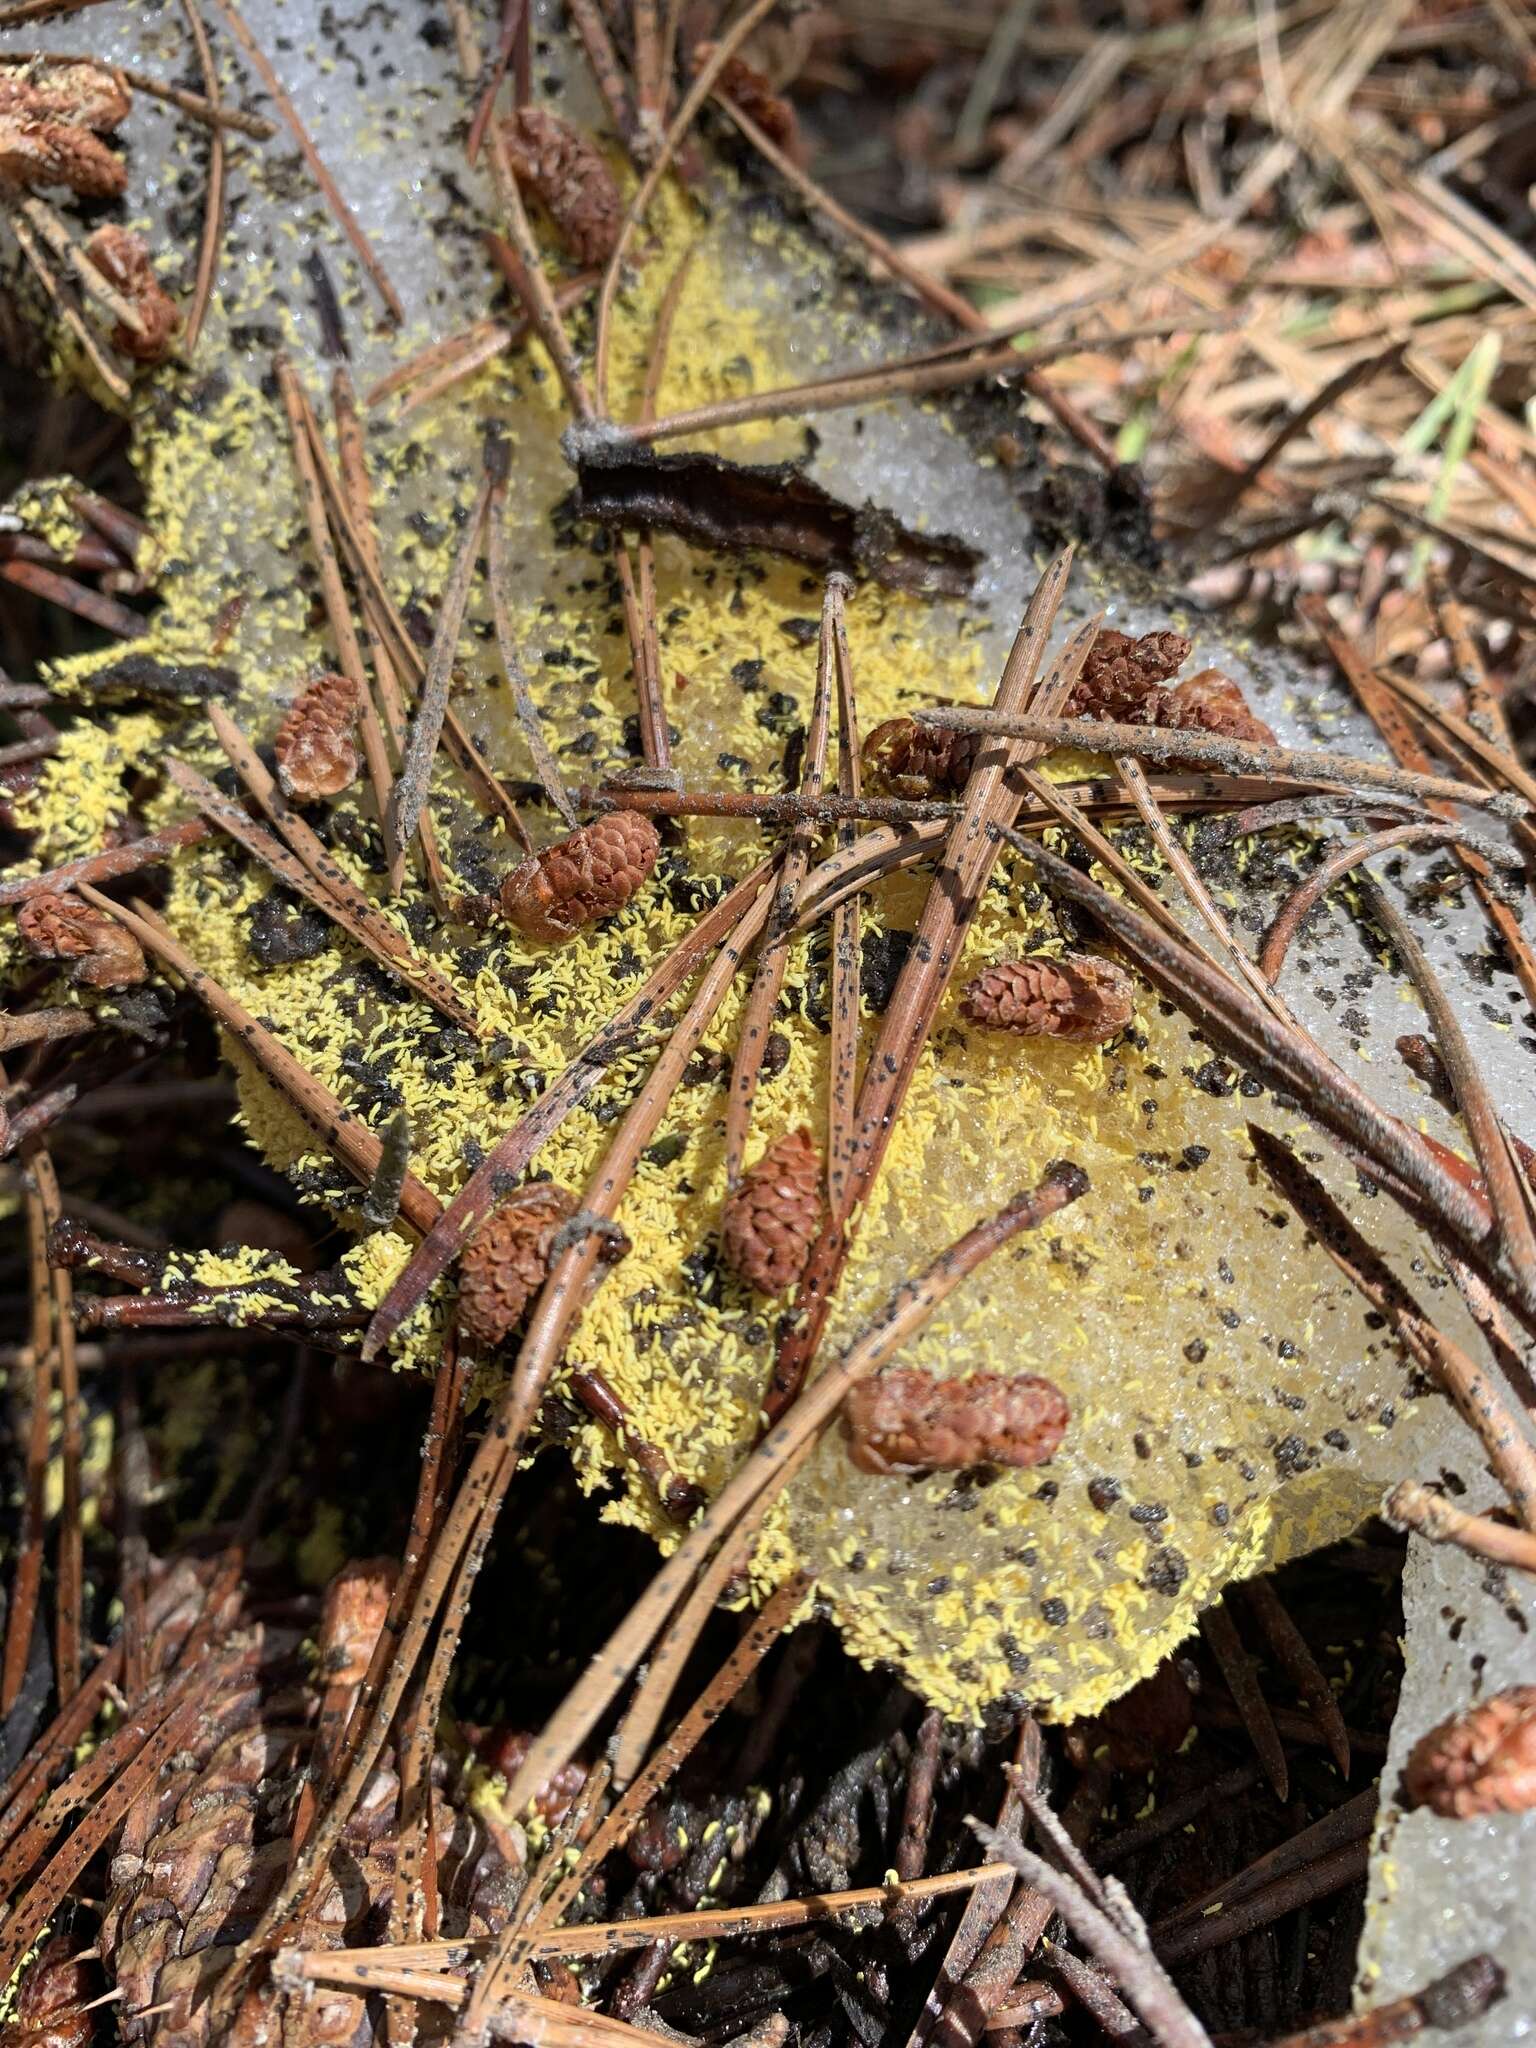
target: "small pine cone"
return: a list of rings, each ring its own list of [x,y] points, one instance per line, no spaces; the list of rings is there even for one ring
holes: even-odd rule
[[[822,1165],[810,1131],[802,1127],[778,1138],[746,1173],[725,1204],[720,1241],[727,1266],[761,1293],[778,1296],[788,1293],[799,1280],[823,1219]]]
[[[1474,1818],[1498,1812],[1520,1812],[1536,1807],[1536,1685],[1520,1685],[1501,1692],[1451,1717],[1421,1737],[1410,1754],[1403,1774],[1408,1805],[1427,1808],[1445,1818]]]
[[[635,811],[615,810],[574,831],[539,854],[526,859],[506,877],[501,890],[502,913],[529,939],[549,943],[566,939],[579,928],[615,913],[628,903],[653,870],[660,849],[656,828],[649,818]]]
[[[301,800],[334,796],[352,785],[361,769],[354,731],[363,707],[360,688],[354,681],[337,672],[325,672],[308,683],[297,696],[279,727],[274,744],[279,784],[289,797]]]
[[[398,1572],[394,1559],[379,1557],[349,1561],[332,1579],[326,1589],[319,1632],[320,1676],[329,1685],[361,1685],[376,1643],[382,1632]]]
[[[91,2048],[95,2035],[95,2016],[84,2009],[100,1994],[99,1970],[91,1962],[74,1960],[83,1943],[60,1933],[47,1940],[22,1974],[11,2019],[0,2029],[0,2048]]]
[[[463,1732],[483,1767],[503,1777],[509,1784],[520,1770],[533,1743],[530,1733],[505,1727],[479,1727],[464,1724]],[[553,1777],[538,1789],[530,1803],[534,1811],[551,1827],[558,1826],[570,1813],[585,1784],[588,1773],[586,1765],[571,1760],[558,1768]]]
[[[516,1327],[547,1274],[550,1246],[557,1231],[578,1210],[577,1198],[560,1184],[535,1181],[515,1190],[486,1220],[464,1253],[460,1263],[459,1321],[462,1331],[475,1345],[488,1348],[501,1344]]]
[[[126,190],[126,166],[102,140],[83,125],[0,110],[0,191],[18,192],[63,185],[84,198],[116,198]]]
[[[133,360],[151,363],[163,361],[182,322],[177,305],[158,280],[142,238],[120,227],[104,224],[89,237],[85,252],[106,277],[132,304],[143,322],[144,331],[141,335],[120,322],[113,330],[113,346]]]
[[[1146,701],[1188,658],[1192,644],[1185,636],[1169,631],[1152,632],[1135,638],[1109,628],[1098,633],[1068,700],[1063,715],[1076,718],[1095,718],[1123,722],[1147,722]]]
[[[969,1469],[985,1465],[1028,1467],[1050,1460],[1064,1435],[1071,1415],[1065,1398],[1053,1383],[1036,1376],[981,1373],[948,1380],[920,1368],[896,1368],[857,1384],[844,1401],[844,1416],[852,1462],[861,1470],[880,1475]]]
[[[1213,732],[1229,738],[1261,744],[1276,744],[1275,732],[1251,711],[1237,683],[1218,669],[1206,668],[1159,696],[1156,724],[1169,728]]]
[[[922,726],[909,717],[896,717],[875,728],[863,742],[862,759],[865,773],[876,788],[895,796],[916,799],[952,794],[964,789],[985,736],[959,730]]]
[[[70,123],[101,133],[116,129],[131,111],[132,95],[120,74],[94,62],[82,61],[43,67],[28,77],[18,69],[0,76],[0,114],[14,114],[26,119]]]
[[[590,137],[544,107],[524,106],[502,124],[502,131],[517,178],[535,192],[550,216],[568,253],[578,262],[588,267],[606,264],[613,251],[625,214],[624,202],[607,159]]]
[[[738,55],[727,60],[716,81],[715,92],[735,104],[785,154],[798,162],[802,153],[797,117],[791,104],[776,92],[768,76]],[[694,46],[693,69],[695,74],[709,61],[717,45],[711,40]]]
[[[1052,1036],[1075,1042],[1102,1043],[1129,1027],[1134,1011],[1134,985],[1129,975],[1114,963],[1084,954],[1056,957],[1034,954],[989,965],[965,985],[961,1002],[962,1014],[974,1024],[1028,1036]]]
[[[135,986],[144,981],[148,969],[139,942],[114,919],[72,895],[42,893],[26,899],[17,912],[17,933],[34,958],[70,962],[70,979],[78,985],[103,991]]]

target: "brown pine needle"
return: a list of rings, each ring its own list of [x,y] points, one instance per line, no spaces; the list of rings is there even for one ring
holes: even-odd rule
[[[1536,1535],[1485,1516],[1466,1513],[1440,1493],[1416,1481],[1403,1481],[1388,1494],[1382,1508],[1383,1517],[1394,1526],[1412,1530],[1432,1543],[1450,1543],[1492,1563],[1536,1572]]]
[[[501,475],[492,486],[487,509],[487,572],[498,651],[512,695],[516,717],[528,748],[535,778],[551,806],[569,828],[577,826],[577,816],[554,756],[546,740],[524,668],[518,656],[507,601],[512,575],[507,554],[505,519],[507,479]]]
[[[851,1153],[857,1095],[861,1002],[861,913],[857,893],[837,904],[832,913],[832,986],[826,1171],[829,1205],[836,1210],[842,1205]],[[837,684],[838,720],[838,789],[845,802],[858,803],[862,789],[861,743],[856,689],[845,618],[845,594],[839,578],[828,590]],[[857,831],[851,818],[837,825],[837,846],[845,852],[853,845]]]
[[[1525,1188],[1486,1080],[1475,1059],[1455,1007],[1406,921],[1383,891],[1369,883],[1366,900],[1373,916],[1381,925],[1422,1002],[1460,1114],[1471,1139],[1497,1225],[1501,1249],[1515,1271],[1536,1289],[1536,1243]]]
[[[731,1548],[734,1529],[748,1512],[778,1491],[790,1461],[807,1449],[832,1419],[849,1389],[890,1361],[972,1271],[1021,1230],[1038,1226],[1088,1190],[1086,1175],[1065,1162],[1049,1172],[1036,1191],[1017,1195],[1000,1212],[975,1226],[919,1274],[897,1289],[873,1323],[811,1382],[787,1414],[768,1428],[756,1447],[669,1558],[533,1743],[506,1796],[514,1812],[574,1753],[639,1663],[717,1544]]]
[[[212,0],[271,97],[332,212],[395,324],[404,321],[404,309],[388,276],[324,162],[273,67],[232,0]]]
[[[659,442],[767,419],[802,416],[883,402],[893,397],[929,395],[993,377],[1021,377],[1050,363],[1082,352],[1081,339],[1067,339],[1022,350],[1005,338],[999,345],[988,335],[943,351],[924,351],[916,356],[804,383],[720,401],[653,421],[616,425],[606,422],[571,430],[566,445],[576,452]],[[1166,321],[1121,331],[1096,343],[1096,347],[1125,346],[1202,327],[1184,318],[1173,325]]]
[[[222,129],[215,120],[210,137],[203,224],[200,240],[194,288],[182,342],[183,353],[190,358],[196,349],[216,284],[224,223],[227,156]],[[215,117],[223,110],[217,68],[197,0],[180,0],[195,51],[208,105]]]
[[[612,1059],[630,1045],[643,1026],[659,1018],[670,999],[734,927],[765,886],[769,871],[765,862],[701,917],[685,938],[487,1154],[408,1262],[375,1314],[363,1339],[362,1358],[372,1361],[441,1276],[496,1206],[498,1187],[516,1179],[565,1117],[601,1081]]]
[[[367,1190],[377,1174],[382,1150],[381,1140],[335,1098],[283,1045],[187,953],[149,908],[140,902],[131,911],[83,883],[77,892],[93,906],[125,926],[144,947],[187,984],[339,1162]],[[426,1185],[408,1173],[401,1194],[400,1214],[412,1228],[425,1234],[441,1216],[441,1206]]]
[[[1272,1655],[1294,1685],[1317,1722],[1342,1775],[1347,1778],[1350,1771],[1350,1752],[1347,1731],[1339,1705],[1310,1647],[1267,1575],[1246,1581],[1241,1589],[1263,1632]]]
[[[1404,824],[1345,842],[1334,849],[1288,896],[1266,932],[1258,963],[1260,972],[1271,982],[1276,981],[1291,946],[1304,921],[1324,895],[1348,873],[1392,847],[1469,843],[1466,830],[1453,821]],[[1478,834],[1478,844],[1486,844]]]
[[[1338,1266],[1405,1343],[1417,1362],[1438,1381],[1482,1444],[1491,1471],[1506,1490],[1521,1526],[1536,1532],[1536,1451],[1509,1410],[1496,1379],[1425,1317],[1412,1297],[1319,1181],[1275,1136],[1250,1122],[1247,1131],[1260,1165]]]
[[[82,291],[112,319],[128,327],[134,334],[142,336],[145,331],[143,317],[133,302],[116,289],[85,252],[75,242],[64,222],[51,206],[34,194],[22,194],[11,201],[64,264],[72,270]]]
[[[867,1198],[892,1136],[908,1086],[1002,845],[994,827],[1011,823],[1023,797],[1008,781],[1010,770],[1029,764],[1032,749],[989,745],[978,751],[964,794],[962,812],[948,831],[943,862],[926,898],[914,940],[870,1058],[855,1114],[842,1209],[831,1213],[812,1248],[795,1299],[797,1317],[775,1358],[763,1408],[772,1421],[795,1399],[822,1332],[849,1248],[848,1220]],[[995,702],[1004,716],[1031,703],[1053,621],[1065,594],[1073,553],[1068,548],[1049,565],[1031,596],[999,683]],[[1040,691],[1052,712],[1066,699],[1098,628],[1092,620],[1071,636]]]
[[[24,257],[58,316],[80,344],[96,373],[113,396],[126,406],[131,396],[131,385],[107,357],[64,280],[56,273],[26,221],[13,209],[8,216],[12,231]],[[10,580],[20,580],[13,572],[31,565],[13,563],[5,565],[11,575]]]
[[[476,564],[487,508],[499,472],[488,455],[486,472],[472,508],[442,598],[425,676],[416,704],[389,809],[391,836],[396,844],[405,845],[414,835],[429,792],[432,766],[441,736],[454,664]],[[505,460],[505,443],[500,446]]]
[[[1219,1600],[1200,1615],[1200,1629],[1222,1675],[1279,1803],[1284,1805],[1289,1795],[1289,1776],[1285,1752],[1268,1705],[1263,1696],[1252,1659],[1242,1643],[1224,1600]]]
[[[770,915],[742,1017],[727,1103],[724,1160],[728,1191],[739,1184],[752,1114],[768,1037],[788,966],[789,946],[815,839],[814,827],[803,821],[794,828],[782,858]],[[800,794],[813,803],[821,794],[829,734],[833,657],[830,610],[834,588],[843,596],[850,586],[843,579],[829,578],[823,610],[817,673]]]
[[[380,568],[363,431],[348,364],[343,357],[335,362],[332,372],[332,410],[335,424],[340,478],[361,541],[376,572]],[[381,712],[397,760],[404,748],[408,721],[395,665],[364,606],[360,630],[362,644],[375,680]],[[429,808],[423,809],[416,832],[427,884],[440,914],[449,915],[450,890]],[[388,883],[390,895],[398,895],[403,885],[407,848],[396,846],[390,859]],[[312,445],[319,428],[311,417],[310,428]]]
[[[514,344],[519,330],[493,318],[482,318],[458,333],[433,341],[378,380],[363,393],[362,402],[369,410],[424,378],[433,378],[447,371],[467,375]]]
[[[390,926],[391,943],[381,941],[379,916],[359,917],[350,903],[319,883],[301,861],[200,774],[175,756],[167,756],[163,764],[166,775],[200,810],[289,888],[347,933],[385,971],[394,975],[462,1028],[476,1030],[476,1020],[437,972],[403,948],[405,943]]]
[[[615,243],[600,290],[596,319],[594,383],[598,418],[608,418],[608,369],[614,301],[631,241],[645,217],[670,163],[726,65],[775,4],[777,0],[754,0],[721,37],[699,71],[631,201]],[[583,417],[590,416],[590,407],[581,408]]]
[[[247,791],[337,908],[330,914],[347,922],[368,950],[386,961],[424,999],[475,1036],[484,1035],[480,1023],[437,969],[413,954],[408,942],[342,869],[319,838],[287,800],[244,733],[221,707],[211,701],[207,710],[217,738]]]
[[[306,528],[319,571],[325,612],[342,672],[354,686],[361,706],[360,729],[368,775],[386,842],[386,853],[393,862],[396,842],[391,836],[390,809],[394,776],[327,519],[325,500],[314,453],[319,427],[291,361],[281,353],[274,358],[274,370],[289,431],[290,445]]]
[[[1029,740],[1051,749],[1074,748],[1186,766],[1193,764],[1231,774],[1264,777],[1274,782],[1382,790],[1419,799],[1441,799],[1484,809],[1511,820],[1531,815],[1534,807],[1519,797],[1434,774],[1414,773],[1382,763],[1315,749],[1299,749],[1235,740],[1209,733],[1164,730],[1105,720],[1050,717],[1029,713],[1005,715],[993,709],[947,708],[917,711],[918,723],[937,727],[989,732]]]

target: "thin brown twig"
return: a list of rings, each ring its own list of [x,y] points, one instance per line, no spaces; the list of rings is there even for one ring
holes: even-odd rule
[[[21,212],[54,253],[73,272],[80,289],[110,317],[141,337],[145,333],[144,319],[137,307],[116,288],[72,237],[65,223],[53,208],[35,194],[24,193],[11,200],[10,204]]]
[[[1415,773],[1386,764],[1318,749],[1299,749],[1237,740],[1205,732],[1172,731],[1098,719],[1050,718],[1031,713],[1003,714],[993,709],[949,707],[919,710],[915,715],[920,725],[985,732],[1029,740],[1049,748],[1073,748],[1187,766],[1193,764],[1237,775],[1264,777],[1276,782],[1377,789],[1421,799],[1441,799],[1487,810],[1510,819],[1527,817],[1534,808],[1519,797],[1443,776]]]
[[[272,99],[332,212],[394,323],[404,321],[404,308],[382,264],[324,162],[273,67],[232,0],[212,0]]]
[[[1483,1515],[1470,1514],[1456,1507],[1445,1495],[1415,1480],[1401,1481],[1387,1496],[1382,1508],[1383,1517],[1394,1526],[1409,1529],[1434,1543],[1450,1543],[1490,1562],[1536,1572],[1536,1534]]]

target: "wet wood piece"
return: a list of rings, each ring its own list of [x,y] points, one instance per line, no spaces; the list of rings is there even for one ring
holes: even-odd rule
[[[846,504],[811,480],[799,464],[748,465],[705,454],[659,455],[591,433],[580,438],[577,465],[578,513],[615,529],[647,527],[675,533],[695,544],[731,553],[755,547],[809,563],[820,570],[870,577],[884,585],[924,595],[966,595],[982,556],[954,537],[913,533],[888,509]]]

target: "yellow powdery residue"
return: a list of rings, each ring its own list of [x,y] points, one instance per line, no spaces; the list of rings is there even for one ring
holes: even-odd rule
[[[123,775],[157,754],[163,741],[165,723],[151,712],[104,717],[99,723],[78,723],[62,733],[58,751],[44,762],[38,782],[14,801],[18,826],[35,834],[31,850],[37,867],[51,867],[99,850],[109,829],[123,821],[128,807]]]

